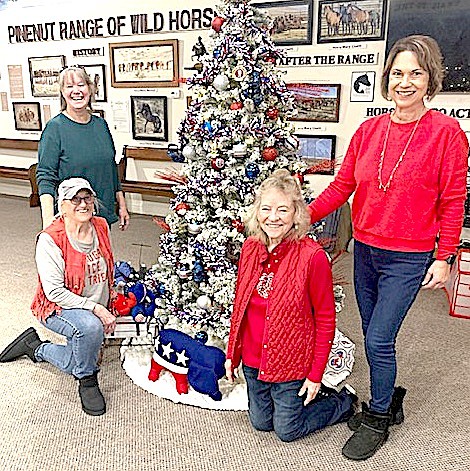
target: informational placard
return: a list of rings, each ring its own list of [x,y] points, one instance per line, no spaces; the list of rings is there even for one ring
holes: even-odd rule
[[[19,98],[24,98],[24,88],[22,72],[22,65],[8,65],[8,70],[10,89],[10,96],[12,99]]]

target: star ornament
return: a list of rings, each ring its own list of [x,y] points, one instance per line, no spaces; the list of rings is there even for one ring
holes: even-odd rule
[[[176,356],[177,358],[176,363],[179,363],[186,367],[189,360],[189,358],[184,354],[186,353],[184,349],[182,352],[176,352]]]
[[[170,342],[166,345],[162,344],[163,356],[169,357],[167,358],[170,359],[171,354],[172,352],[173,354],[174,350],[171,346],[171,342]]]

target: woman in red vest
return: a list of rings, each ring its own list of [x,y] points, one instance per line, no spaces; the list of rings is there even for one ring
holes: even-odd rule
[[[347,420],[354,412],[355,395],[345,388],[338,393],[332,390],[320,389],[321,381],[335,334],[335,305],[330,264],[322,247],[306,235],[310,225],[309,216],[298,182],[286,169],[279,169],[261,184],[246,224],[249,235],[242,248],[238,269],[238,277],[227,351],[226,374],[231,382],[241,361],[248,389],[249,417],[254,428],[261,431],[274,431],[282,441],[292,441],[332,424]]]
[[[33,327],[27,329],[0,354],[0,362],[7,362],[26,355],[34,362],[47,361],[66,373],[71,374],[79,381],[79,392],[83,410],[90,415],[105,414],[106,406],[97,381],[99,351],[106,333],[113,333],[115,326],[115,318],[108,308],[113,277],[113,262],[108,225],[105,219],[95,216],[95,193],[88,181],[82,178],[71,178],[59,184],[58,195],[59,217],[37,236],[36,261],[39,278],[37,290],[31,307],[34,314],[45,327],[67,338],[67,345],[59,345],[41,340]]]

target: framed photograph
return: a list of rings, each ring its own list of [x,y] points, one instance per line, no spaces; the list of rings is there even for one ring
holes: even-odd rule
[[[323,84],[301,83],[286,83],[287,88],[293,93],[297,109],[297,114],[289,119],[295,121],[339,122],[340,91],[341,89],[341,84]]]
[[[42,126],[40,108],[40,102],[12,102],[15,124],[15,129],[22,131],[42,131]]]
[[[131,96],[132,135],[134,139],[141,140],[168,141],[168,126],[167,103],[167,97],[163,96]]]
[[[262,10],[270,17],[273,22],[271,33],[271,37],[276,45],[299,45],[312,43],[312,29],[313,9],[312,0],[289,0],[285,1],[280,1],[257,3],[253,3],[252,6]]]
[[[334,175],[336,140],[336,136],[332,135],[311,135],[295,134],[299,140],[299,153],[302,158],[309,166],[307,173],[310,174],[317,174]]]
[[[375,71],[370,71],[368,72],[352,72],[351,79],[351,87],[350,102],[372,102],[374,98],[375,76]]]
[[[179,79],[178,40],[168,40],[143,41],[124,43],[109,43],[111,74],[112,87],[134,88],[159,87],[179,87]]]
[[[94,109],[92,112],[92,114],[97,116],[103,118],[105,117],[105,113],[104,110],[98,109]]]
[[[94,84],[95,90],[94,102],[107,102],[106,85],[105,65],[101,64],[96,65],[80,65],[87,73],[91,79]]]
[[[32,96],[37,97],[55,97],[59,96],[59,87],[58,78],[65,65],[65,56],[61,55],[62,56],[28,57],[31,84]]]
[[[385,36],[385,23],[387,4],[388,0],[354,0],[354,2],[334,1],[324,1],[320,0],[318,5],[317,38],[318,43],[342,42],[383,40]]]
[[[414,34],[419,34],[431,36],[436,40],[440,47],[444,60],[445,75],[444,75],[442,92],[450,92],[461,93],[470,92],[470,35],[468,34],[470,21],[470,10],[468,1],[463,0],[448,2],[433,2],[429,8],[421,8],[423,4],[406,0],[390,0],[387,39],[386,47],[387,55],[393,44],[399,39]],[[465,107],[468,108],[468,101]]]

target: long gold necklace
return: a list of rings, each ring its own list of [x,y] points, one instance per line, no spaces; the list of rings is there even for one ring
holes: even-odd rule
[[[419,116],[419,117],[401,154],[390,174],[388,181],[384,184],[382,179],[383,165],[385,153],[389,137],[391,126],[392,121],[392,117],[390,114],[390,118],[385,136],[383,148],[381,153],[378,168],[378,186],[379,190],[383,190],[385,192],[389,189],[395,173],[403,160],[410,144],[414,136],[422,117],[423,117],[427,110]]]

